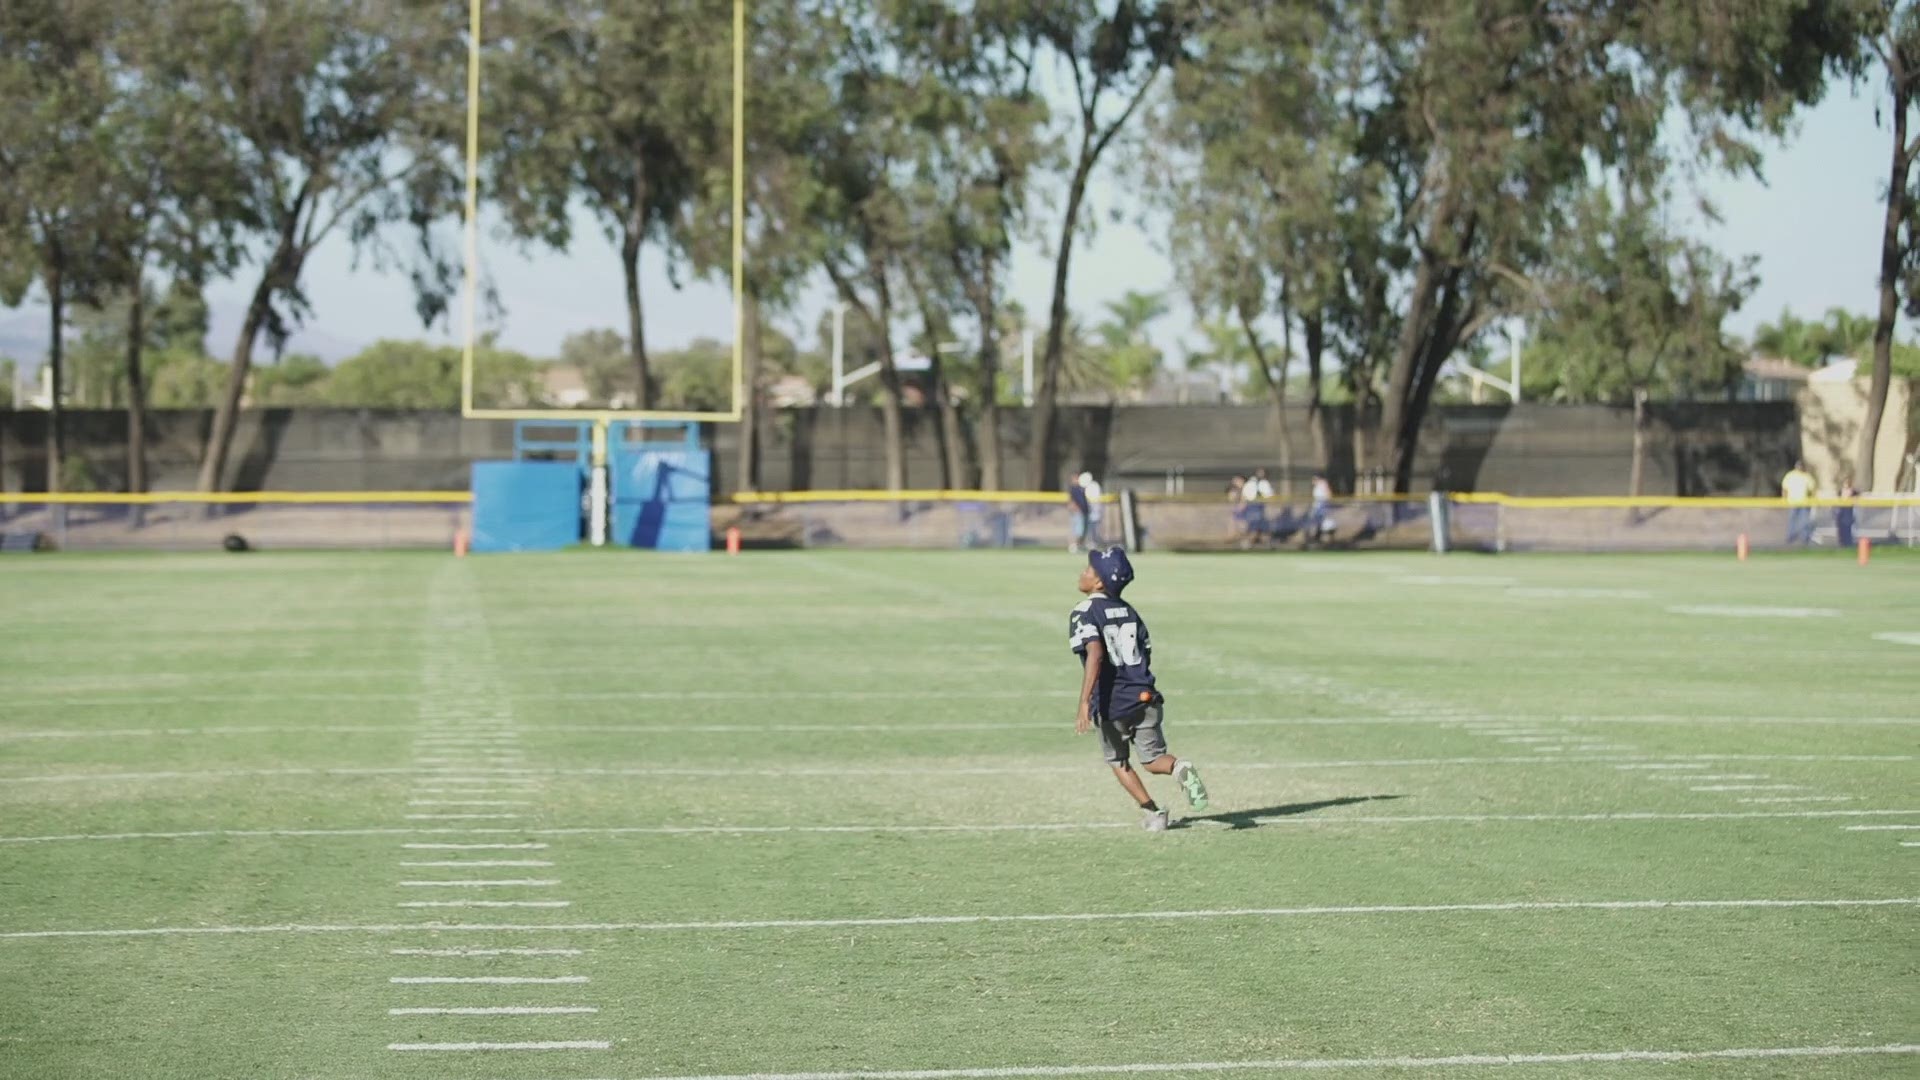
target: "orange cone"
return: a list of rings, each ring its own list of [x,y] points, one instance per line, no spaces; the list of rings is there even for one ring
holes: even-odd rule
[[[1857,561],[1859,565],[1864,566],[1868,565],[1870,561],[1871,543],[1867,537],[1860,537],[1857,542]]]
[[[1737,559],[1742,562],[1747,561],[1750,549],[1749,538],[1747,534],[1742,533],[1737,537],[1736,546],[1736,551]]]
[[[726,533],[726,550],[729,555],[738,555],[741,550],[741,530],[736,526],[729,527]]]
[[[454,554],[458,557],[465,557],[469,549],[469,537],[467,529],[461,529],[456,531],[454,539]]]

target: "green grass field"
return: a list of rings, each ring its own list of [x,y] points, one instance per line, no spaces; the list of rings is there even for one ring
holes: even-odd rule
[[[1071,734],[1077,671],[1064,642],[1077,562],[1060,553],[748,554],[744,557],[283,555],[0,558],[0,1076],[11,1078],[461,1078],[511,1080],[816,1074],[910,1076],[1286,1075],[1328,1067],[1352,1077],[1914,1077],[1920,1060],[1920,560],[1829,557],[1142,556],[1132,599],[1152,624],[1173,749],[1201,763],[1217,805],[1166,834],[1145,834],[1091,742]]]

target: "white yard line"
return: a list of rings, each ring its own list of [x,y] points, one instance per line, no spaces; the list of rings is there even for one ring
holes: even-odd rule
[[[570,984],[586,984],[590,977],[577,975],[547,977],[527,976],[397,976],[389,978],[388,983],[404,985],[535,985]]]
[[[388,767],[328,767],[115,773],[70,773],[0,777],[0,784],[122,782],[140,780],[191,780],[269,776],[416,776],[442,783],[466,783],[474,780],[578,776],[734,778],[757,777],[1017,775],[1085,772],[1084,761],[1062,762],[1056,764],[926,767],[842,766],[719,767],[666,766],[586,767],[467,766],[459,769]],[[1613,764],[1641,762],[1698,762],[1905,763],[1920,760],[1913,754],[1771,754],[1599,755],[1584,754],[1551,760],[1522,756],[1474,756],[1271,762],[1222,761],[1209,767],[1218,771],[1278,771],[1371,768],[1482,767],[1497,765]]]
[[[1920,907],[1920,897],[1860,899],[1753,899],[1538,901],[1397,905],[1393,904],[1112,912],[883,916],[859,918],[518,924],[507,923],[327,924],[291,924],[0,931],[0,940],[59,938],[131,938],[150,937],[305,934],[481,933],[718,932],[969,925],[1137,922],[1314,917],[1384,917],[1414,915],[1495,914],[1601,911],[1685,912],[1754,909],[1857,909]],[[487,902],[469,902],[469,906],[487,906]]]
[[[1352,1058],[1272,1059],[1165,1063],[1149,1062],[930,1069],[911,1069],[732,1074],[700,1074],[672,1077],[648,1077],[641,1080],[1015,1080],[1019,1078],[1190,1073],[1472,1068],[1507,1066],[1633,1063],[1679,1063],[1724,1060],[1778,1060],[1912,1055],[1920,1052],[1920,1044],[1890,1044],[1873,1046],[1826,1046],[1739,1048],[1708,1050],[1629,1050],[1563,1053],[1520,1053]]]
[[[502,868],[511,867],[528,868],[551,867],[555,864],[550,860],[443,860],[409,861],[403,860],[397,864],[402,867],[427,868]]]
[[[1771,804],[1855,801],[1855,796],[1787,796],[1778,797],[1740,798],[1736,802],[1746,804]]]
[[[402,880],[398,884],[403,887],[463,887],[480,888],[503,887],[548,887],[560,884],[559,879],[462,879],[458,880]]]
[[[515,813],[411,813],[403,815],[406,820],[508,820],[521,818],[525,815]]]
[[[489,948],[467,949],[396,948],[388,950],[390,955],[402,956],[455,957],[536,956],[581,956],[585,950],[570,948]]]
[[[561,900],[451,900],[449,901],[414,901],[400,902],[396,906],[402,908],[564,908],[571,906],[571,901]]]
[[[1920,825],[1914,824],[1899,824],[1895,825],[1864,825],[1843,827],[1843,831],[1908,831],[1920,829]]]
[[[466,1005],[462,1007],[433,1007],[429,1005],[418,1009],[387,1009],[387,1017],[561,1017],[575,1013],[599,1013],[599,1009],[586,1005]]]
[[[1686,782],[1709,781],[1751,780],[1762,780],[1771,778],[1766,774],[1693,774],[1689,773],[1680,775],[1656,775],[1648,778],[1656,780]]]
[[[481,1042],[389,1043],[388,1049],[394,1051],[438,1052],[491,1052],[581,1050],[605,1050],[611,1047],[610,1041],[578,1040],[563,1041],[517,1042]]]
[[[1138,828],[1131,822],[1089,821],[1084,822],[879,824],[624,826],[485,828],[211,830],[0,837],[0,844],[229,838],[342,837],[449,834],[473,835],[598,836],[643,835],[669,836],[899,833],[959,834],[1013,832],[1066,832]],[[1920,809],[1850,809],[1842,810],[1702,812],[1619,811],[1570,814],[1286,815],[1251,815],[1243,819],[1267,827],[1322,827],[1432,824],[1545,823],[1652,823],[1694,821],[1724,821],[1920,815]],[[412,849],[459,850],[541,849],[545,843],[414,843],[401,846]],[[1183,828],[1224,826],[1232,823],[1199,817],[1181,822]]]
[[[1794,784],[1711,784],[1692,787],[1688,790],[1695,792],[1725,792],[1748,791],[1789,790],[1804,790],[1806,785]]]
[[[525,725],[511,729],[523,734],[641,734],[670,735],[802,733],[888,733],[927,734],[929,725],[905,723],[734,723],[630,724]],[[290,724],[147,728],[103,728],[12,731],[0,729],[0,740],[180,738],[299,734],[358,734],[403,736],[418,729],[405,725],[294,725]],[[1712,725],[1920,726],[1920,719],[1897,717],[1617,715],[1523,717],[1524,723],[1555,722],[1583,724]],[[1489,734],[1551,734],[1525,727],[1480,727],[1459,718],[1406,715],[1337,717],[1179,718],[1181,728],[1360,726],[1457,727]],[[942,722],[938,726],[941,731],[1025,731],[1044,734],[1057,732],[1057,725],[1026,722]],[[463,727],[439,730],[467,730]]]
[[[413,806],[523,806],[532,805],[531,800],[469,799],[413,799],[407,804]]]

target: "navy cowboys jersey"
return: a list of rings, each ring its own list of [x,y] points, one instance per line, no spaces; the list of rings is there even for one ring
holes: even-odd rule
[[[1094,594],[1074,608],[1069,619],[1070,648],[1085,662],[1088,641],[1101,640],[1106,656],[1090,703],[1097,718],[1116,719],[1128,716],[1152,699],[1156,692],[1151,667],[1151,642],[1146,625],[1129,603]]]

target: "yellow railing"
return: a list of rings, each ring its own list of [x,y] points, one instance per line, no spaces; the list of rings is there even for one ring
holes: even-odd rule
[[[185,492],[111,493],[0,493],[0,504],[143,505],[182,503],[215,504],[303,504],[326,505],[363,504],[463,504],[471,502],[471,493],[463,491],[418,491],[310,492],[261,491],[211,493]]]

